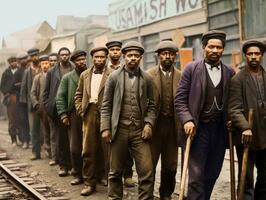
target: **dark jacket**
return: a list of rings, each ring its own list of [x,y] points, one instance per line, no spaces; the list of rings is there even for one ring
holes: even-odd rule
[[[8,92],[10,94],[14,94],[17,92],[14,89],[13,85],[14,81],[14,74],[12,72],[10,67],[8,67],[3,73],[1,78],[1,82],[0,87],[1,91],[5,96]]]
[[[46,78],[46,82],[43,94],[43,100],[44,108],[48,115],[52,118],[58,117],[56,106],[56,97],[58,88],[62,77],[60,75],[60,63],[57,64],[57,65],[50,69],[49,70],[47,73]],[[72,71],[74,68],[74,67],[73,63],[70,63],[70,67]]]
[[[124,66],[117,70],[112,73],[108,78],[105,87],[104,95],[101,110],[101,129],[100,127],[101,132],[105,130],[111,130],[112,134],[112,139],[114,139],[116,134],[119,121],[120,117],[121,109],[123,101],[124,85],[125,78],[124,77]],[[155,126],[156,112],[155,103],[153,91],[153,83],[150,76],[145,72],[140,69],[139,84],[139,98],[141,114],[142,114],[141,118],[142,126],[146,122],[150,123],[154,128],[154,124]]]
[[[245,68],[242,70],[232,78],[230,86],[230,94],[228,112],[231,118],[233,125],[237,130],[235,133],[234,138],[236,143],[240,144],[241,140],[241,135],[243,131],[248,129],[252,129],[253,137],[251,147],[254,150],[261,150],[266,148],[266,105],[264,105],[264,109],[259,106],[256,89],[255,83],[250,73],[247,68]],[[253,125],[251,128],[247,120],[248,118],[248,113],[251,108],[253,109]],[[266,89],[266,73],[262,67],[263,72],[264,82],[264,90]],[[266,96],[266,90],[265,93]]]

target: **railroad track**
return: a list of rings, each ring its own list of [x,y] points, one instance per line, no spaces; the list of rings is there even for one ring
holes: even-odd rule
[[[27,163],[17,163],[16,161],[8,159],[6,153],[0,151],[0,200],[6,199],[7,200],[12,200],[14,199],[23,200],[66,200],[70,198],[64,197],[62,193],[55,191],[50,187],[45,184],[41,183],[34,179],[31,175],[27,173],[25,169],[28,165]]]

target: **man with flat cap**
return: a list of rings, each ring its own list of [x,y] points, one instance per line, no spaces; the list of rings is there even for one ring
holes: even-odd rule
[[[115,70],[119,69],[122,65],[121,59],[122,51],[121,53],[122,42],[117,40],[112,40],[106,43],[106,47],[108,48],[109,54],[108,53],[109,60],[108,67],[109,67]],[[135,185],[134,181],[132,180],[133,172],[132,168],[134,163],[133,162],[132,155],[131,157],[130,152],[128,152],[128,157],[126,163],[126,165],[123,172],[124,184],[125,186],[130,187],[134,187]]]
[[[28,54],[25,52],[20,52],[22,53],[18,53],[17,58],[18,66],[18,70],[15,72],[14,77],[14,87],[16,92],[17,102],[16,108],[17,124],[19,139],[22,143],[22,148],[27,150],[30,140],[28,113],[27,104],[25,103],[19,102],[21,86],[21,84],[24,72],[26,70],[28,62],[27,63],[28,58]]]
[[[80,195],[86,196],[90,195],[96,191],[96,185],[99,181],[99,183],[107,184],[107,168],[106,163],[108,163],[108,158],[107,153],[108,147],[102,140],[100,133],[100,110],[102,102],[104,90],[106,83],[107,78],[113,70],[108,68],[106,64],[108,53],[108,49],[105,47],[94,47],[90,53],[92,57],[93,66],[86,70],[81,74],[75,96],[75,106],[78,114],[81,116],[83,125],[83,146],[82,150],[83,166],[83,176],[85,185]],[[103,183],[102,178],[104,181]]]
[[[153,83],[150,76],[147,73],[140,69],[140,64],[144,50],[143,46],[138,42],[132,41],[125,44],[122,49],[123,57],[125,61],[125,65],[111,74],[108,79],[105,88],[104,96],[101,111],[101,130],[102,136],[107,143],[110,143],[110,159],[109,184],[108,199],[122,199],[123,195],[122,174],[129,150],[135,161],[139,184],[139,192],[138,199],[143,200],[148,200],[153,199],[153,194],[154,180],[150,141],[155,121],[155,105],[153,91]]]
[[[68,127],[68,131],[70,144],[70,152],[72,168],[72,175],[76,178],[70,182],[73,185],[77,185],[83,183],[82,172],[82,159],[81,155],[82,149],[82,121],[81,117],[77,115],[74,102],[74,98],[80,75],[83,71],[87,69],[86,62],[86,57],[87,53],[82,50],[77,50],[72,53],[70,60],[75,64],[75,69],[68,73],[64,75],[61,81],[57,92],[56,103],[57,111],[60,118],[63,124],[64,124]]]
[[[42,71],[39,64],[39,49],[33,48],[31,50],[30,48],[27,52],[30,58],[30,61],[28,65],[26,70],[24,72],[21,84],[20,93],[20,97],[19,101],[22,103],[23,103],[27,104],[28,112],[28,116],[30,128],[30,135],[32,131],[33,122],[33,118],[34,114],[33,109],[31,98],[31,90],[34,77]],[[25,147],[27,147],[29,146],[28,141],[26,141],[26,143]]]
[[[39,57],[40,67],[41,65],[42,72],[38,74],[34,77],[32,86],[31,91],[31,100],[33,108],[33,123],[31,135],[32,147],[32,155],[31,160],[35,160],[41,158],[40,152],[41,154],[41,136],[45,137],[44,138],[44,146],[46,153],[46,154],[49,158],[50,152],[49,145],[45,139],[50,135],[50,131],[49,127],[47,114],[44,109],[43,100],[43,93],[45,85],[47,72],[50,66],[49,63],[49,59],[48,55],[43,55]]]
[[[204,55],[204,59],[187,64],[182,74],[175,99],[175,106],[177,114],[181,124],[182,132],[179,134],[183,148],[187,137],[191,137],[192,141],[188,165],[188,175],[189,173],[187,200],[203,199],[210,199],[213,188],[222,168],[226,146],[227,131],[226,127],[227,115],[226,117],[229,86],[230,79],[234,74],[233,69],[222,63],[220,59],[223,53],[226,39],[226,33],[219,31],[213,30],[202,35],[202,46]]]
[[[176,45],[171,41],[161,41],[157,46],[155,51],[158,56],[159,62],[158,66],[153,67],[147,71],[151,76],[154,82],[154,92],[157,111],[157,119],[154,133],[151,141],[153,161],[154,167],[154,172],[156,171],[156,167],[161,154],[161,178],[159,191],[160,195],[160,199],[165,200],[171,199],[171,195],[174,191],[176,182],[175,178],[177,167],[177,147],[178,125],[177,118],[176,114],[174,110],[174,97],[177,90],[178,85],[181,73],[174,65],[178,49]]]
[[[68,175],[68,170],[70,170],[71,166],[70,162],[70,158],[69,141],[67,133],[67,128],[61,121],[58,115],[56,105],[56,101],[55,99],[60,82],[63,76],[74,69],[74,64],[69,61],[70,55],[70,51],[67,47],[63,47],[59,49],[58,53],[60,60],[56,65],[47,72],[46,78],[46,82],[44,90],[43,95],[44,108],[47,113],[50,127],[50,135],[51,157],[51,161],[48,163],[51,165],[55,165],[57,161],[60,167],[58,174],[59,176],[63,177]]]
[[[7,108],[8,124],[8,131],[11,138],[11,142],[13,146],[17,145],[17,134],[16,113],[16,100],[17,102],[15,88],[13,87],[14,79],[14,75],[17,70],[17,64],[16,57],[11,56],[7,60],[9,65],[7,69],[3,72],[1,79],[0,88],[4,96],[3,103]]]
[[[251,40],[244,43],[242,50],[246,59],[246,66],[232,78],[230,86],[229,106],[228,110],[234,127],[236,128],[237,132],[235,136],[239,138],[236,147],[239,169],[238,180],[240,180],[241,174],[243,151],[243,147],[248,144],[250,148],[249,152],[247,168],[247,173],[245,185],[244,200],[250,200],[254,199],[258,200],[262,200],[266,199],[266,156],[265,158],[266,150],[266,73],[264,69],[261,65],[266,48],[262,42],[254,40]],[[248,122],[248,115],[249,109],[253,109],[253,123],[252,128]],[[253,174],[254,164],[257,169],[257,177],[254,191],[254,181]]]

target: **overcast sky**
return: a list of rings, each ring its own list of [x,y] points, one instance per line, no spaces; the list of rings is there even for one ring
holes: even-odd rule
[[[1,1],[0,20],[0,40],[4,36],[6,36],[14,32],[18,31],[36,24],[45,20],[54,28],[56,24],[56,19],[58,15],[71,15],[79,17],[83,17],[94,14],[107,15],[108,11],[108,4],[110,0],[3,0]]]

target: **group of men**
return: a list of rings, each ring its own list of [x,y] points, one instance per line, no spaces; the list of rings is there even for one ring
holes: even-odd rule
[[[226,36],[224,32],[212,30],[202,35],[203,60],[190,62],[181,73],[175,66],[178,49],[173,41],[165,40],[160,42],[154,51],[158,58],[158,64],[145,72],[141,66],[144,49],[141,43],[133,41],[123,44],[119,41],[109,41],[104,47],[98,46],[92,49],[90,53],[93,65],[87,69],[87,52],[78,49],[72,53],[65,46],[58,51],[59,61],[48,70],[50,56],[44,55],[36,59],[36,49],[30,50],[31,61],[28,68],[23,63],[17,71],[12,59],[8,59],[10,66],[2,76],[1,90],[7,98],[7,106],[9,115],[9,131],[12,143],[16,143],[16,133],[24,135],[20,141],[28,146],[29,142],[28,129],[24,126],[16,129],[13,119],[15,113],[8,107],[16,106],[21,110],[17,117],[21,120],[33,122],[30,128],[33,155],[32,159],[39,159],[42,140],[46,151],[51,160],[50,165],[59,164],[59,176],[67,176],[70,170],[75,179],[71,181],[72,186],[85,182],[81,195],[87,196],[95,193],[97,184],[108,185],[108,199],[123,199],[123,176],[125,186],[134,187],[132,179],[133,159],[138,177],[138,199],[145,200],[153,199],[156,167],[161,157],[161,177],[159,191],[161,200],[170,200],[176,186],[177,156],[178,145],[184,148],[187,136],[192,139],[188,168],[189,178],[187,196],[187,200],[203,200],[210,199],[213,188],[221,170],[227,143],[227,121],[231,119],[237,135],[241,136],[236,145],[238,158],[241,163],[244,145],[250,145],[250,153],[245,194],[246,199],[266,199],[266,160],[264,155],[266,142],[266,74],[261,64],[266,45],[258,41],[250,41],[243,44],[243,52],[247,60],[247,66],[235,76],[234,70],[220,61],[225,48]],[[254,122],[252,128],[247,121],[247,113],[250,108],[254,109]],[[5,81],[10,80],[21,70],[20,75],[21,85],[14,81],[8,85]],[[257,179],[254,193],[253,167],[255,163],[257,170]],[[29,115],[20,117],[26,110]]]

